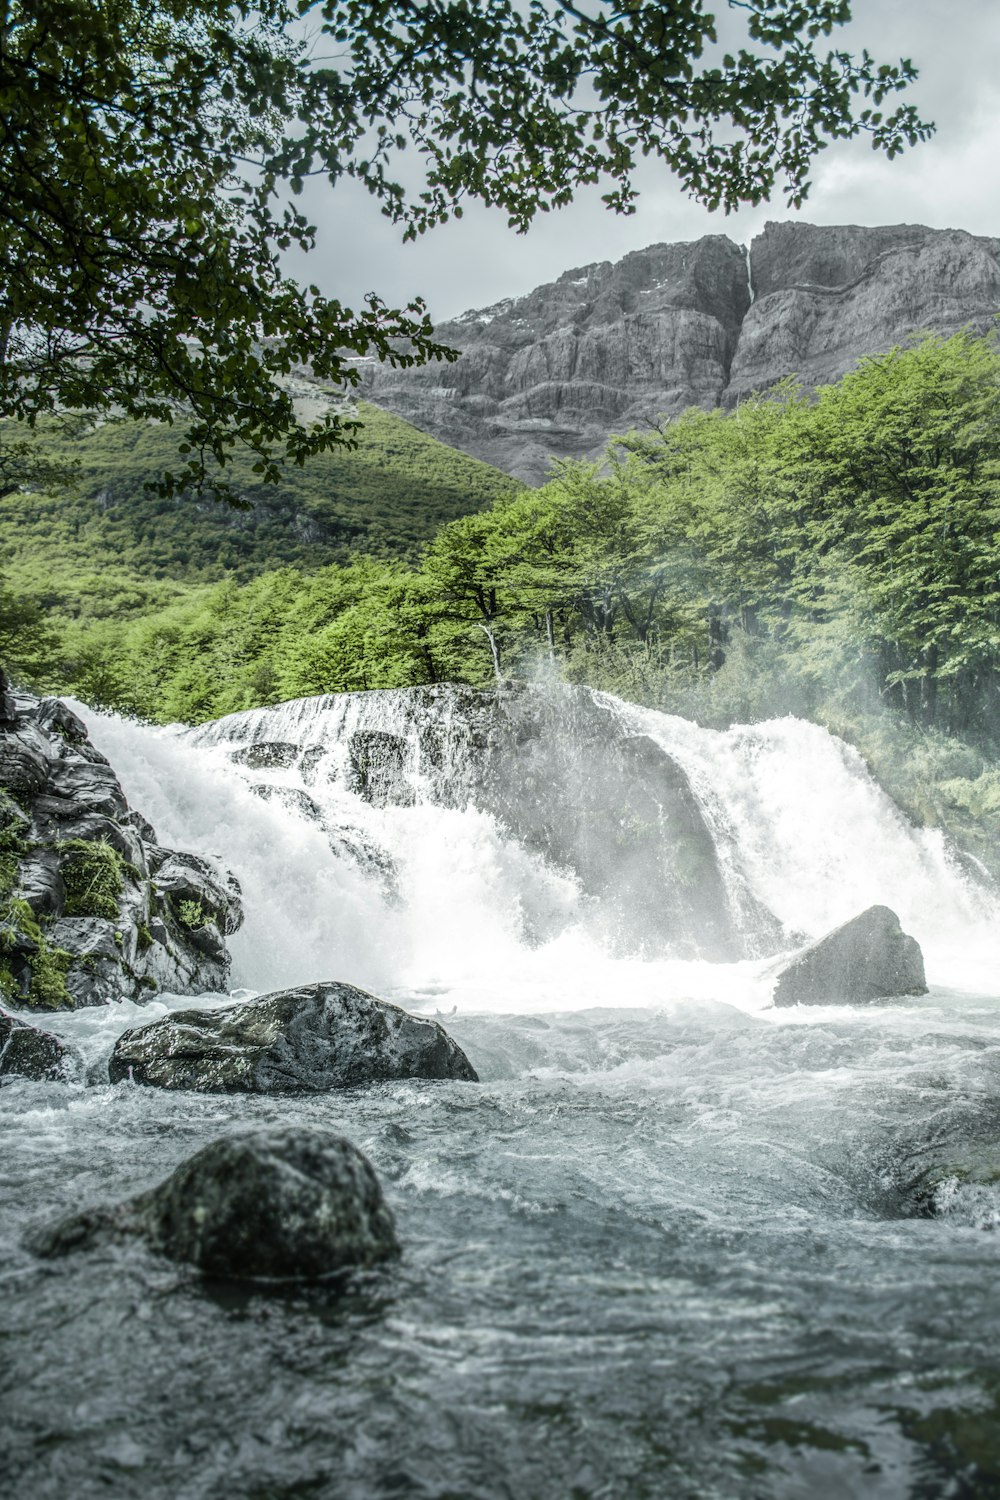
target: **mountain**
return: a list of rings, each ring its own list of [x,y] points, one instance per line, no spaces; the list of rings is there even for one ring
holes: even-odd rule
[[[1000,310],[1000,240],[910,225],[874,227],[768,223],[747,249],[720,235],[688,243],[654,245],[614,263],[600,262],[567,272],[555,282],[436,327],[438,338],[463,352],[456,364],[404,370],[369,364],[364,375],[371,399],[446,442],[532,484],[544,479],[552,456],[596,456],[608,436],[692,406],[727,406],[794,373],[810,386],[834,381],[866,354],[884,351],[922,329],[947,334],[967,325],[984,332]]]

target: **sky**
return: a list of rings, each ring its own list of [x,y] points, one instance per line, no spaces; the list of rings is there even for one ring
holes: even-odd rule
[[[838,32],[830,44],[853,51],[866,47],[880,62],[910,57],[921,73],[906,95],[937,128],[936,136],[889,163],[863,140],[829,146],[814,163],[812,192],[801,210],[789,210],[781,197],[734,215],[713,214],[693,203],[663,165],[646,164],[638,181],[642,191],[636,215],[617,217],[600,203],[600,187],[580,195],[567,210],[540,216],[525,236],[508,229],[504,213],[469,204],[462,220],[433,230],[414,243],[402,244],[401,231],[382,217],[376,203],[354,185],[309,184],[303,204],[319,231],[317,247],[307,259],[294,260],[288,269],[349,305],[357,307],[370,289],[397,307],[422,294],[437,321],[526,292],[572,268],[621,256],[656,242],[689,240],[719,232],[745,244],[770,220],[831,224],[915,223],[1000,236],[1000,0],[855,0],[852,23]]]

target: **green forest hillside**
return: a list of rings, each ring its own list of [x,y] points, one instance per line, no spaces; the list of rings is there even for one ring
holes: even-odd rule
[[[47,456],[76,473],[73,487],[48,494],[16,493],[0,500],[0,529],[5,545],[4,573],[17,592],[32,595],[58,614],[108,615],[156,604],[176,595],[175,585],[231,578],[244,582],[265,571],[290,564],[307,571],[360,554],[416,560],[420,548],[444,523],[519,490],[518,482],[428,436],[401,419],[370,404],[359,403],[357,445],[317,456],[301,468],[288,466],[279,484],[264,485],[251,471],[251,457],[233,462],[230,478],[248,506],[241,510],[210,500],[159,497],[147,484],[158,474],[178,467],[178,429],[147,423],[106,424],[78,438],[48,438]]]
[[[299,695],[453,680],[487,684],[497,659],[504,676],[543,674],[586,683],[715,725],[794,712],[826,724],[859,745],[884,783],[918,820],[951,827],[965,845],[1000,870],[1000,359],[995,341],[962,333],[863,361],[857,371],[812,396],[787,385],[726,413],[692,410],[655,432],[618,439],[602,464],[564,463],[540,490],[518,489],[486,471],[469,512],[443,522],[414,558],[416,523],[395,550],[358,549],[350,562],[324,562],[321,546],[291,541],[290,564],[241,583],[235,569],[220,583],[199,582],[190,562],[183,592],[111,615],[89,607],[75,620],[38,614],[33,599],[10,589],[0,610],[0,655],[36,684],[154,720],[198,720]],[[159,542],[153,511],[127,560],[139,570],[143,546],[169,548],[175,569],[188,542],[174,511]],[[57,523],[72,530],[72,507]]]

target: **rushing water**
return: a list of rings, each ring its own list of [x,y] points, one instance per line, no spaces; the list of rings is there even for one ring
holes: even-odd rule
[[[3,1161],[0,1472],[23,1497],[149,1496],[164,1500],[426,1497],[537,1500],[1000,1495],[1000,1197],[991,1186],[955,1188],[936,1220],[900,1216],[909,1163],[935,1142],[1000,1141],[996,896],[933,835],[912,830],[849,749],[816,727],[789,719],[718,734],[604,698],[595,700],[617,725],[661,744],[687,771],[737,911],[753,898],[788,931],[812,937],[877,900],[893,907],[925,949],[930,995],[870,1008],[769,1009],[775,955],[729,964],[609,956],[593,933],[579,880],[509,838],[493,816],[442,792],[468,750],[456,701],[433,704],[438,749],[429,757],[422,714],[403,693],[295,703],[182,734],[88,714],[93,736],[165,843],[223,857],[242,880],[248,921],[233,941],[235,986],[254,991],[321,978],[345,978],[443,1020],[482,1074],[481,1086],[409,1083],[313,1099],[216,1098],[100,1084],[101,1066],[117,1032],[183,1000],[115,1006],[58,1018],[83,1058],[78,1084],[9,1083],[0,1096]],[[132,1245],[39,1265],[21,1244],[24,1228],[51,1214],[147,1187],[204,1142],[242,1125],[282,1119],[341,1130],[372,1157],[397,1216],[404,1260],[349,1285],[274,1293],[215,1285]],[[407,743],[408,805],[370,806],[351,789],[346,746],[356,731],[391,732]],[[308,752],[292,766],[261,770],[233,764],[232,751],[276,740]]]

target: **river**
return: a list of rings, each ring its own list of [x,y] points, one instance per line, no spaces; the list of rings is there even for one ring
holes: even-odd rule
[[[816,726],[789,719],[717,733],[597,695],[602,713],[662,746],[688,774],[738,915],[756,902],[801,941],[879,901],[891,906],[924,947],[930,994],[889,1004],[771,1009],[774,952],[728,962],[622,954],[596,935],[591,901],[571,872],[508,836],[494,814],[441,797],[449,756],[428,762],[404,694],[364,694],[262,710],[195,731],[155,730],[86,711],[92,736],[164,843],[222,857],[242,882],[248,919],[232,942],[236,994],[338,977],[442,1021],[479,1070],[482,1084],[408,1083],[305,1099],[176,1094],[101,1083],[103,1063],[119,1031],[193,1001],[166,997],[61,1015],[52,1022],[82,1058],[74,1084],[8,1082],[0,1094],[3,1165],[0,1279],[0,1470],[24,1500],[146,1496],[159,1500],[391,1500],[674,1500],[1000,1495],[1000,1191],[989,1183],[949,1186],[934,1218],[913,1217],[906,1190],[913,1162],[937,1142],[1000,1141],[1000,1062],[995,892],[933,834],[912,829],[849,748]],[[122,1197],[156,1181],[202,1144],[242,1125],[281,1120],[326,1126],[347,1135],[373,1160],[397,1219],[403,1260],[349,1284],[274,1291],[212,1283],[133,1244],[41,1264],[22,1245],[24,1229],[63,1210]],[[351,789],[343,747],[359,728],[411,738],[406,805],[373,806]],[[231,756],[251,744],[292,744],[313,757],[251,770]]]

